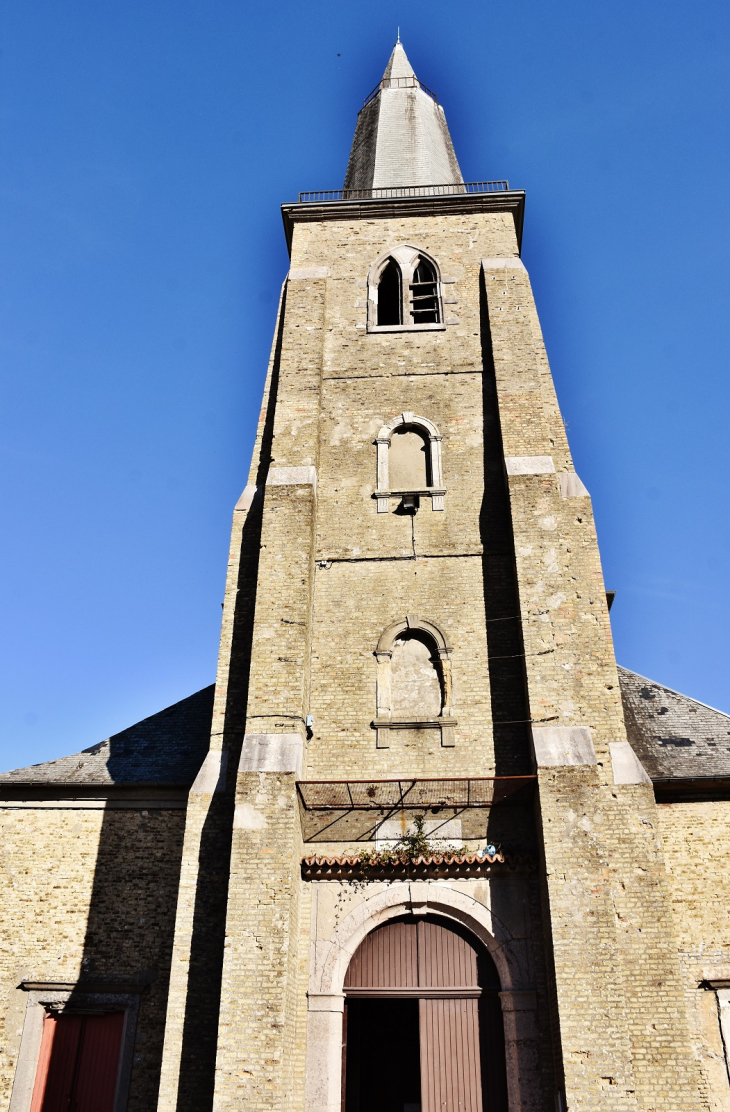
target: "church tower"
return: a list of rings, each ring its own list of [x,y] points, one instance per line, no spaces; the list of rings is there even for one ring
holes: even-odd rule
[[[292,263],[282,291],[251,471],[234,513],[216,683],[79,752],[0,774],[0,1112],[549,1112],[728,1112],[730,1094],[730,717],[616,665],[590,496],[573,467],[520,247],[525,196],[502,181],[464,182],[441,104],[417,78],[398,42],[381,81],[360,110],[343,190],[301,194],[281,210]]]
[[[502,181],[464,183],[441,104],[416,76],[398,42],[382,79],[360,111],[343,190],[307,195],[281,208],[292,262],[281,297],[252,467],[234,515],[210,751],[189,795],[158,1109],[227,1112],[473,1112],[694,1110],[705,1107],[690,1042],[652,784],[627,738],[589,492],[574,470],[520,248],[525,196]],[[416,857],[389,855],[388,848],[413,831],[427,838]]]

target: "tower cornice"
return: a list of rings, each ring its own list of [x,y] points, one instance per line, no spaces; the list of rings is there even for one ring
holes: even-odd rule
[[[409,197],[391,197],[366,199],[284,203],[281,207],[288,250],[291,255],[293,225],[300,222],[318,222],[336,220],[384,219],[415,216],[434,216],[489,212],[512,212],[518,244],[521,248],[525,201],[525,190],[504,190],[499,192],[481,193],[458,193],[443,195],[428,195]]]

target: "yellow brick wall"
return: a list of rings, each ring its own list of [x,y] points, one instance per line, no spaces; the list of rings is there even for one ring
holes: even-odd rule
[[[656,807],[671,890],[671,899],[693,1040],[708,1086],[710,1106],[714,1112],[730,1112],[730,1086],[720,1030],[715,992],[699,986],[705,979],[724,978],[730,980],[730,801],[662,804]]]
[[[484,487],[483,431],[484,425],[479,289],[482,256],[517,254],[514,224],[510,214],[473,215],[304,224],[295,226],[291,268],[327,267],[326,306],[317,448],[318,480],[310,711],[315,717],[314,737],[308,747],[306,776],[314,779],[352,775],[386,778],[399,775],[491,775],[494,767],[483,589],[482,542],[479,523]],[[392,734],[390,748],[377,750],[371,722],[375,715],[375,646],[384,628],[409,613],[437,623],[455,649],[452,662],[457,729],[455,749],[442,749],[439,734]],[[443,276],[456,279],[444,288],[458,303],[446,306],[446,319],[459,319],[442,332],[367,333],[366,278],[376,257],[404,242],[421,247],[437,260]],[[377,511],[375,438],[381,426],[406,410],[432,420],[441,434],[446,510],[435,513],[426,497],[415,519]],[[273,447],[274,465],[301,463],[302,414],[298,410],[291,421],[279,424]],[[291,283],[302,300],[311,281]]]
[[[146,974],[154,977],[150,991],[141,997],[128,1112],[148,1112],[156,1103],[185,811],[114,811],[41,808],[0,809],[0,1108],[7,1108],[10,1098],[27,997],[18,987],[21,980],[76,982],[80,977],[137,981]]]

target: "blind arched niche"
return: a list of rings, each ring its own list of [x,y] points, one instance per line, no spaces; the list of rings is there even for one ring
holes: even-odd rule
[[[352,958],[344,983],[346,1006],[344,1050],[345,1112],[364,1112],[371,1108],[392,1112],[419,1105],[421,1112],[507,1112],[507,1098],[503,1020],[499,994],[501,986],[497,970],[486,948],[467,929],[434,916],[411,917],[389,921],[367,935]],[[392,1044],[398,1053],[381,1053],[383,1046]]]
[[[377,449],[377,488],[375,492],[378,512],[389,512],[391,496],[400,498],[403,494],[417,494],[430,497],[433,511],[443,511],[446,492],[443,479],[441,446],[443,438],[434,422],[408,411],[404,411],[381,428],[375,441]]]
[[[377,664],[376,703],[376,717],[373,722],[377,748],[389,748],[392,730],[439,730],[442,747],[455,746],[455,728],[457,724],[454,714],[452,689],[451,650],[442,632],[434,623],[409,615],[389,625],[380,638],[375,653]]]

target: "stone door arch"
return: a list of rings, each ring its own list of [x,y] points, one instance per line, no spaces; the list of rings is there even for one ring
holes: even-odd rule
[[[366,897],[337,882],[314,882],[312,897],[312,939],[310,947],[305,1102],[306,1112],[342,1112],[342,1052],[345,979],[352,958],[365,937],[381,924],[404,915],[440,916],[445,922],[465,926],[488,951],[498,972],[501,988],[499,995],[503,1015],[508,1106],[509,1112],[532,1112],[542,1106],[535,996],[528,940],[514,937],[506,925],[493,913],[481,882],[466,882],[456,885],[439,881],[413,881],[379,886]],[[524,901],[521,877],[493,881],[512,888],[516,908]],[[351,909],[343,916],[324,910],[338,905],[344,896]]]

